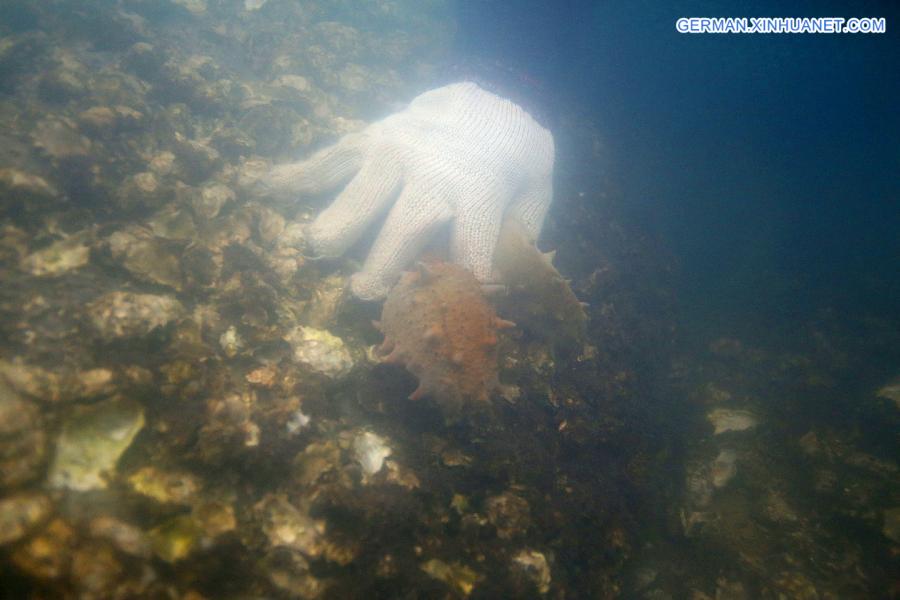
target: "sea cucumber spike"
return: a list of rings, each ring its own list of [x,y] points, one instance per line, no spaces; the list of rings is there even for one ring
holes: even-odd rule
[[[382,362],[389,364],[398,364],[403,362],[400,349],[395,347],[389,354],[382,359]]]
[[[497,336],[491,333],[486,335],[483,341],[484,346],[488,347],[496,345],[497,341]]]
[[[458,366],[463,364],[464,360],[464,355],[462,351],[455,351],[451,357],[451,362]]]
[[[376,320],[372,320],[371,322],[372,324],[375,328],[376,329],[381,332],[382,330],[382,325],[380,321]]]
[[[391,339],[385,338],[377,350],[378,354],[385,354],[390,352],[394,349],[395,343]]]
[[[427,392],[425,390],[424,386],[420,383],[418,387],[410,394],[409,399],[412,400],[418,400],[425,396]]]
[[[548,252],[540,254],[546,263],[552,267],[554,259],[556,254],[556,249]]]
[[[517,325],[513,322],[497,317],[493,320],[495,325],[498,329],[506,329],[515,327]]]

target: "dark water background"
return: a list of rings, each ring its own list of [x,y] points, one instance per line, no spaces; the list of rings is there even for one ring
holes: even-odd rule
[[[896,314],[900,289],[900,128],[900,51],[897,4],[888,2],[602,2],[461,2],[459,9],[458,53],[490,56],[523,70],[594,117],[609,144],[610,168],[635,216],[660,233],[681,261],[679,292],[685,322],[754,336],[763,331],[793,335],[791,324],[805,314],[826,306],[842,313]],[[878,35],[687,35],[676,32],[675,21],[683,16],[797,16],[886,17],[887,33]]]

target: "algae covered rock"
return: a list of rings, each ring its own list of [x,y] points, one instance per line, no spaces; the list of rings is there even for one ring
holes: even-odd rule
[[[102,296],[88,306],[88,315],[93,326],[103,338],[109,340],[125,337],[136,337],[146,335],[158,327],[164,326],[184,314],[184,308],[174,297],[166,296],[116,291]]]
[[[139,227],[130,227],[114,233],[108,238],[108,245],[113,258],[119,261],[125,268],[139,279],[171,287],[177,290],[181,290],[182,280],[181,268],[178,257],[164,241],[152,234],[150,230]]]
[[[759,421],[755,415],[748,411],[739,409],[717,408],[707,413],[707,419],[714,428],[714,435],[719,435],[728,432],[735,432],[748,430],[756,427]]]
[[[30,402],[21,398],[0,377],[0,487],[13,487],[34,478],[45,456],[46,436],[38,408]]]
[[[80,236],[73,236],[54,243],[47,247],[33,253],[24,258],[20,265],[22,269],[36,276],[56,276],[88,264],[90,253],[90,248],[84,244]]]
[[[145,424],[143,407],[135,401],[119,398],[115,398],[92,405],[76,408],[63,425],[48,478],[49,486],[56,488],[66,488],[78,491],[105,488],[119,459]]]
[[[456,562],[448,563],[439,559],[431,559],[421,565],[421,569],[430,576],[446,584],[457,595],[463,597],[468,597],[474,589],[476,584],[484,577],[466,565]]]
[[[21,492],[0,500],[0,545],[7,544],[19,540],[49,516],[52,506],[50,499],[44,494],[33,492]]]

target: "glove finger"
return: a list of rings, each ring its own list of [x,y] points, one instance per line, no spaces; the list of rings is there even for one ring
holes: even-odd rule
[[[399,277],[403,269],[410,265],[419,255],[425,245],[436,230],[453,217],[449,205],[426,194],[419,189],[405,188],[389,213],[384,225],[370,251],[362,270],[351,278],[351,289],[356,296],[362,299],[371,300],[383,298]]]
[[[483,201],[467,202],[467,208],[457,216],[454,222],[451,234],[451,255],[453,262],[470,270],[480,282],[493,281],[493,256],[499,235],[503,212],[503,203],[493,199],[499,196],[495,193],[486,193]]]
[[[365,152],[366,138],[361,134],[347,134],[336,143],[315,153],[305,160],[278,166],[272,169],[264,181],[265,186],[276,192],[303,193],[315,194],[335,187],[348,179],[361,168]]]
[[[379,160],[364,165],[329,207],[323,210],[307,230],[307,237],[315,253],[321,256],[339,256],[358,240],[368,226],[381,214],[396,191],[400,181],[399,169],[383,160]]]

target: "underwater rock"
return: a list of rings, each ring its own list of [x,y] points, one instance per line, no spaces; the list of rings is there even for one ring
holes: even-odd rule
[[[167,286],[177,290],[182,289],[182,273],[178,256],[149,230],[139,226],[132,226],[111,234],[107,241],[112,257],[139,279]]]
[[[885,536],[894,542],[900,544],[900,507],[894,507],[884,511],[883,518],[883,524],[882,531]]]
[[[0,545],[8,544],[19,540],[49,517],[53,507],[50,498],[44,494],[36,492],[22,492],[0,499]]]
[[[171,3],[182,7],[194,16],[201,16],[205,14],[207,10],[207,5],[206,0],[170,0]]]
[[[38,579],[49,580],[57,579],[64,575],[68,570],[75,541],[75,532],[63,519],[55,518],[47,526],[25,542],[14,549],[11,558],[14,565],[23,572]]]
[[[542,595],[548,593],[551,581],[551,572],[547,559],[543,553],[533,550],[525,550],[519,552],[512,559],[513,573],[517,573],[524,579],[531,582],[538,593]]]
[[[313,295],[309,306],[304,314],[305,321],[314,327],[323,327],[333,322],[335,316],[340,306],[344,295],[345,279],[339,275],[331,275],[319,281],[313,291]]]
[[[276,365],[269,364],[257,368],[249,372],[245,376],[245,380],[249,383],[258,385],[264,388],[270,388],[274,386],[277,380],[278,374],[278,369]]]
[[[123,574],[124,568],[109,545],[100,541],[91,541],[77,547],[72,557],[70,577],[74,585],[79,590],[81,598],[110,598],[113,594],[113,590]]]
[[[207,500],[198,501],[192,509],[191,517],[203,533],[202,542],[209,543],[212,539],[224,534],[235,530],[237,526],[237,520],[235,516],[234,509],[230,504],[214,500]]]
[[[710,473],[710,463],[700,462],[695,462],[687,465],[685,484],[686,503],[690,509],[699,508],[704,508],[710,504],[715,490]]]
[[[307,445],[304,450],[296,455],[293,462],[294,470],[294,479],[301,485],[305,487],[311,486],[317,483],[323,475],[330,473],[340,468],[341,464],[341,453],[337,443],[330,441],[314,442]]]
[[[262,529],[272,547],[287,547],[303,553],[307,558],[316,558],[323,553],[323,538],[325,531],[325,522],[311,518],[307,511],[298,509],[282,494],[269,494],[254,507],[254,511],[258,514],[262,522]]]
[[[877,396],[881,398],[892,401],[895,407],[900,411],[900,380],[896,380],[880,388],[876,393]]]
[[[286,226],[286,220],[281,214],[265,206],[261,206],[258,210],[257,215],[257,231],[259,238],[263,245],[269,246],[279,239],[283,232]]]
[[[22,229],[9,224],[0,225],[0,265],[16,264],[27,255],[31,236]],[[0,181],[0,197],[10,198],[4,192],[2,185],[2,181]]]
[[[39,410],[33,403],[21,398],[0,378],[0,488],[11,488],[22,484],[36,477],[46,454],[46,436]]]
[[[188,473],[172,471],[163,471],[153,466],[144,466],[127,478],[128,483],[134,491],[164,504],[190,505],[200,489],[200,484],[196,477]]]
[[[101,336],[107,340],[119,338],[144,336],[159,327],[163,327],[185,314],[184,308],[176,299],[168,296],[115,291],[106,294],[90,303],[87,308],[87,314],[92,324]]]
[[[46,403],[63,403],[78,399],[90,398],[111,393],[114,388],[114,374],[110,369],[101,368],[72,372],[66,371],[60,373],[47,370],[37,366],[24,364],[19,359],[9,363],[0,359],[0,375],[16,391]]]
[[[222,254],[216,253],[201,245],[192,244],[185,251],[181,258],[182,269],[185,281],[185,285],[188,289],[193,288],[208,288],[214,286],[218,281],[221,275],[224,262]]]
[[[386,337],[379,350],[384,362],[401,364],[419,378],[419,385],[409,398],[416,399],[432,394],[448,415],[455,418],[467,403],[487,403],[498,383],[497,368],[497,330],[514,325],[498,318],[481,293],[480,284],[472,274],[459,266],[438,261],[420,263],[419,270],[404,273],[400,281],[390,292],[384,304],[381,321],[378,325]]]
[[[190,212],[173,205],[169,205],[160,210],[147,221],[147,225],[155,236],[167,240],[184,241],[193,240],[197,234],[197,230]]]
[[[120,551],[133,556],[144,558],[151,557],[152,549],[149,539],[145,533],[137,527],[110,516],[104,515],[92,519],[88,528],[92,537],[108,541]]]
[[[207,421],[200,432],[200,443],[203,448],[203,453],[210,457],[230,453],[236,447],[255,447],[259,445],[260,427],[252,419],[256,403],[256,394],[251,390],[247,392],[229,394],[223,398],[212,398],[207,401]]]
[[[169,151],[162,151],[152,156],[148,163],[148,166],[151,172],[158,176],[166,176],[172,174],[176,168],[176,158],[175,154]]]
[[[115,133],[121,130],[134,128],[143,120],[143,113],[126,106],[117,105],[112,107],[106,106],[94,106],[79,113],[78,118],[79,122],[84,129],[90,132],[107,135]]]
[[[246,132],[250,139],[254,140],[254,154],[269,157],[279,156],[289,150],[305,146],[313,141],[313,135],[308,125],[298,112],[288,106],[266,103],[249,108],[239,121],[238,126],[240,130]]]
[[[316,372],[331,378],[338,378],[348,373],[354,365],[354,361],[342,340],[325,330],[317,329],[311,327],[297,326],[286,334],[284,338],[293,349],[293,360]]]
[[[301,409],[298,409],[293,412],[285,424],[288,435],[296,435],[307,427],[311,421],[311,417],[303,413]]]
[[[120,207],[125,210],[144,209],[155,209],[160,207],[171,198],[172,192],[170,188],[162,183],[155,173],[148,171],[143,171],[128,177],[116,192],[116,198]]]
[[[4,198],[4,202],[11,205],[24,204],[30,209],[43,208],[46,203],[58,197],[59,193],[56,188],[49,183],[42,177],[24,172],[13,168],[1,168],[0,173],[0,194]]]
[[[92,82],[88,68],[76,55],[72,50],[63,45],[53,47],[51,59],[54,64],[54,68],[46,70],[38,80],[37,90],[40,97],[47,102],[61,104],[82,97],[87,93]]]
[[[485,508],[489,522],[496,528],[498,537],[502,539],[510,539],[523,535],[531,523],[530,508],[527,502],[522,498],[510,492],[505,492],[498,495],[490,497],[485,501]]]
[[[737,456],[736,451],[729,449],[721,450],[713,462],[710,471],[712,484],[716,488],[721,488],[728,484],[737,472],[736,462]]]
[[[312,87],[308,79],[300,75],[292,74],[285,74],[275,79],[272,83],[273,85],[278,86],[288,87],[300,92],[306,92],[311,91]]]
[[[792,523],[798,521],[798,515],[791,507],[788,502],[783,493],[777,490],[769,490],[766,497],[764,508],[764,512],[767,518],[777,523]]]
[[[67,118],[55,117],[50,117],[39,122],[35,127],[32,136],[34,145],[52,159],[61,159],[87,156],[91,152],[92,146],[91,141],[77,131],[77,125]]]
[[[113,399],[86,406],[77,407],[64,422],[56,446],[56,451],[48,476],[48,484],[55,488],[64,488],[80,491],[104,488],[120,457],[130,445],[134,438],[144,425],[143,407],[137,402],[120,398]]]
[[[483,577],[467,566],[460,563],[447,563],[438,559],[431,559],[420,566],[423,571],[433,578],[443,582],[457,594],[463,597],[468,597],[473,591],[475,586]]]
[[[386,473],[384,477],[385,482],[397,485],[408,490],[418,489],[421,483],[415,472],[399,464],[397,461],[388,459],[383,462],[386,469]]]
[[[207,180],[221,164],[221,157],[215,149],[204,143],[179,137],[177,145],[173,149],[178,161],[177,165],[178,171],[188,184],[197,185]]]
[[[222,184],[217,183],[203,187],[198,194],[194,195],[191,202],[191,206],[194,212],[198,217],[208,220],[214,219],[225,205],[235,200],[236,196],[234,192],[228,187]]]
[[[198,526],[189,515],[180,515],[169,520],[151,530],[148,534],[153,551],[156,556],[167,563],[175,563],[187,557],[197,545],[201,534]]]
[[[56,242],[47,247],[33,253],[24,258],[20,263],[21,269],[35,276],[57,276],[69,271],[82,267],[88,263],[90,255],[90,248],[82,242],[84,236],[74,235]]]
[[[122,60],[122,65],[137,76],[147,81],[151,81],[158,77],[166,60],[165,53],[147,42],[139,42],[132,45],[126,53]]]
[[[220,335],[219,340],[220,347],[228,358],[234,358],[237,354],[245,345],[243,338],[237,331],[237,330],[233,324],[227,328],[225,332]]]
[[[320,580],[311,574],[309,563],[301,552],[286,547],[276,547],[267,554],[263,561],[263,565],[269,579],[274,586],[292,597],[310,600],[320,597],[327,588],[327,582]]]
[[[711,411],[707,414],[707,420],[714,426],[714,435],[719,435],[731,431],[739,432],[754,428],[758,423],[758,419],[751,413],[746,410],[718,408]]]
[[[353,439],[353,448],[356,459],[362,469],[363,483],[367,483],[381,470],[384,465],[385,459],[392,454],[392,449],[387,444],[385,439],[371,432],[366,431],[359,434]]]

